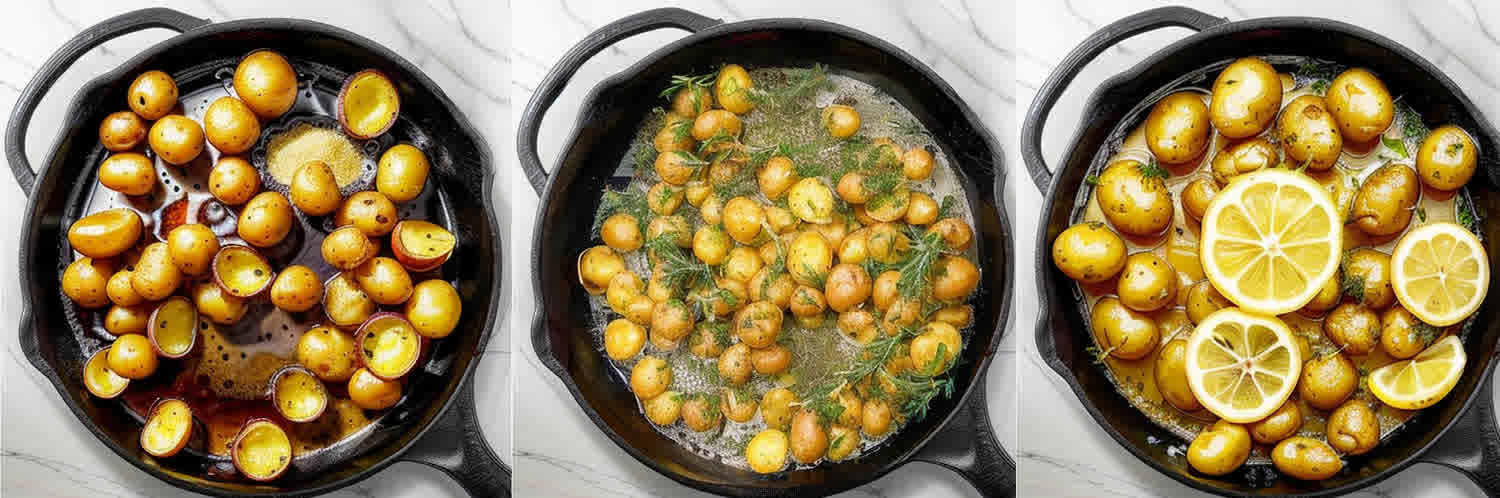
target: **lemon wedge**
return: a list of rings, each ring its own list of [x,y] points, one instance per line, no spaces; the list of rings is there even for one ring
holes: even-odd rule
[[[1370,373],[1368,381],[1369,392],[1384,403],[1398,409],[1417,410],[1429,407],[1441,400],[1453,389],[1463,372],[1467,359],[1461,342],[1456,336],[1448,335],[1433,344],[1411,359],[1392,363],[1379,368]]]

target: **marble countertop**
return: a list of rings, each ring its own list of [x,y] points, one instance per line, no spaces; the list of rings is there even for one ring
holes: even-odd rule
[[[1008,149],[1012,150],[1014,91],[1009,59],[1015,39],[1007,33],[1013,7],[1009,1],[995,2],[862,2],[854,9],[846,3],[780,0],[751,2],[674,2],[679,6],[728,21],[766,17],[814,17],[841,23],[872,33],[907,50],[935,70],[965,98]],[[517,329],[515,341],[517,398],[525,400],[525,408],[516,414],[516,494],[523,496],[685,496],[698,494],[650,470],[620,449],[590,422],[557,378],[539,363],[524,331]],[[518,112],[555,61],[579,39],[605,23],[663,3],[639,0],[612,1],[554,0],[513,4],[513,78],[510,91]],[[579,72],[543,124],[540,147],[543,164],[553,164],[585,92],[603,78],[618,71],[667,42],[684,36],[681,31],[665,30],[637,36],[599,54]],[[976,491],[954,473],[929,464],[913,463],[852,492],[848,496],[976,496]],[[1016,350],[1013,333],[1000,345],[987,380],[992,421],[1007,448],[1015,448]],[[531,241],[536,198],[529,194],[516,197],[512,240]],[[515,323],[526,324],[533,314],[530,281],[515,285]],[[528,254],[512,251],[513,262],[520,267],[529,264]],[[514,180],[526,190],[524,178],[517,172]]]
[[[376,40],[417,65],[454,100],[487,140],[497,169],[506,169],[504,158],[513,155],[507,119],[509,104],[503,83],[509,79],[506,63],[509,41],[504,2],[431,0],[427,2],[336,0],[265,0],[246,2],[181,0],[88,2],[73,0],[9,2],[0,22],[5,41],[0,48],[0,115],[8,116],[18,94],[44,60],[66,40],[96,22],[133,8],[164,5],[196,16],[219,20],[258,17],[297,17],[337,25]],[[24,193],[8,178],[0,183],[0,211],[12,214],[0,218],[0,338],[3,349],[3,424],[0,428],[0,495],[29,497],[168,496],[186,495],[120,460],[76,422],[52,387],[19,353],[16,334],[19,309],[16,249],[19,213],[24,212]],[[54,137],[65,107],[82,83],[171,34],[164,30],[150,30],[104,44],[83,58],[42,102],[27,142],[33,164],[42,160]],[[483,433],[504,460],[510,461],[510,325],[497,328],[478,368],[478,405]],[[402,497],[459,496],[463,491],[445,475],[426,466],[401,462],[332,497]],[[508,194],[498,181],[497,201]],[[509,210],[501,208],[502,233]],[[475,24],[482,19],[491,25],[482,28]]]
[[[1139,10],[1171,4],[1183,4],[1233,20],[1267,16],[1300,15],[1334,18],[1365,27],[1398,41],[1434,63],[1479,104],[1492,123],[1500,117],[1500,70],[1492,55],[1500,46],[1500,7],[1492,2],[1446,1],[1277,1],[1193,0],[1178,2],[1139,0],[1071,0],[1063,2],[1021,2],[1016,21],[1016,36],[1023,41],[1017,54],[1017,122],[1021,121],[1038,87],[1067,52],[1099,27]],[[1036,308],[1022,305],[1015,316],[1023,360],[1019,362],[1025,402],[1020,419],[1024,432],[1019,453],[1021,495],[1067,497],[1125,496],[1188,496],[1197,493],[1136,460],[1098,427],[1063,381],[1040,361],[1032,339]],[[1104,79],[1123,70],[1188,32],[1180,28],[1139,35],[1101,56],[1077,78],[1054,111],[1042,143],[1048,161],[1057,161],[1078,122],[1083,100]],[[1478,488],[1457,472],[1421,463],[1354,496],[1483,496]],[[1018,244],[1018,303],[1035,302],[1035,245],[1029,242]],[[1018,164],[1014,164],[1018,205],[1037,205],[1043,201]],[[1036,234],[1036,218],[1019,217],[1017,232],[1027,242]]]

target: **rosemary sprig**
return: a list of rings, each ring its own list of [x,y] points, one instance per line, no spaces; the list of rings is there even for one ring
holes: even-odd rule
[[[660,260],[663,270],[662,280],[668,287],[681,289],[703,285],[714,285],[714,275],[712,270],[708,265],[685,253],[677,246],[671,237],[664,236],[651,239],[645,243],[650,255]]]
[[[598,232],[604,220],[613,215],[619,213],[629,214],[635,218],[642,233],[646,231],[651,214],[647,204],[646,193],[640,189],[628,188],[622,191],[606,190],[603,194],[599,205],[595,212],[591,232]]]
[[[1165,179],[1169,177],[1170,173],[1158,164],[1154,158],[1153,158],[1146,163],[1137,165],[1137,168],[1144,179]]]
[[[660,97],[670,101],[673,99],[678,91],[687,88],[705,88],[713,84],[717,76],[717,71],[711,72],[699,75],[676,75],[672,76],[670,85],[660,92]]]
[[[783,115],[809,111],[812,106],[812,97],[820,90],[830,86],[827,76],[827,68],[821,64],[816,64],[810,68],[802,69],[791,69],[784,71],[787,80],[782,84],[768,84],[751,90],[750,95],[751,99],[759,107]]]
[[[951,397],[953,392],[953,381],[948,378],[939,379],[906,373],[899,375],[882,374],[901,392],[903,400],[899,410],[912,420],[917,421],[924,419],[932,400],[938,396]]]
[[[944,219],[953,217],[955,213],[953,212],[956,207],[956,198],[950,194],[949,195],[945,195],[940,204],[938,219]]]
[[[914,119],[901,119],[894,117],[887,117],[886,122],[892,129],[893,134],[913,140],[922,140],[932,135]]]
[[[897,282],[897,288],[900,295],[909,298],[915,298],[926,294],[931,284],[933,268],[939,256],[945,252],[947,248],[944,239],[936,232],[923,235],[918,235],[913,232],[914,245],[907,260],[899,270],[901,275]]]

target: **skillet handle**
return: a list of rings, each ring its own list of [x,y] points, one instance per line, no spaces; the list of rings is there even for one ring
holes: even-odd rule
[[[106,42],[127,34],[151,28],[166,28],[180,33],[209,24],[210,20],[194,17],[172,9],[157,7],[128,12],[105,20],[80,32],[62,46],[46,60],[17,98],[5,134],[6,152],[11,172],[23,191],[29,194],[36,177],[25,154],[25,139],[31,118],[44,95],[76,61],[92,49]]]
[[[1049,191],[1052,175],[1041,152],[1041,134],[1051,111],[1068,86],[1083,68],[1106,50],[1140,33],[1175,26],[1200,31],[1225,23],[1228,19],[1216,17],[1187,7],[1173,6],[1148,10],[1122,18],[1094,32],[1068,54],[1043,83],[1037,91],[1028,110],[1021,133],[1022,158],[1033,182],[1044,195]]]
[[[939,465],[959,474],[979,491],[983,497],[1014,497],[1016,493],[1016,465],[998,441],[990,424],[986,401],[985,390],[982,385],[974,389],[969,398],[957,411],[947,425],[914,456],[915,460]]]
[[[571,78],[591,57],[617,43],[638,34],[663,28],[672,27],[695,33],[721,23],[723,20],[713,19],[681,8],[658,8],[631,15],[605,25],[585,37],[567,52],[538,85],[522,114],[517,139],[517,147],[521,165],[533,189],[540,195],[547,184],[548,174],[542,167],[537,145],[538,132],[547,111],[559,96]]]
[[[471,497],[510,497],[511,471],[496,454],[486,441],[477,419],[473,384],[475,380],[471,376],[459,389],[452,404],[419,440],[400,456],[401,460],[427,465],[443,472],[458,482]]]
[[[1500,432],[1493,407],[1493,390],[1490,378],[1491,368],[1481,380],[1479,389],[1467,410],[1451,428],[1434,443],[1425,454],[1418,457],[1419,461],[1436,464],[1456,470],[1468,477],[1483,490],[1486,496],[1500,496]]]

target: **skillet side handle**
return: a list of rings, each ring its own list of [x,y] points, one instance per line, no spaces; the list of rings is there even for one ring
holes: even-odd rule
[[[998,441],[990,424],[983,386],[978,386],[945,427],[916,455],[913,459],[942,466],[959,474],[976,488],[983,497],[1016,497],[1016,465]]]
[[[25,141],[31,118],[41,100],[62,75],[81,57],[97,46],[124,35],[150,28],[165,28],[181,33],[211,23],[208,19],[197,18],[172,9],[157,7],[128,12],[105,20],[81,31],[63,45],[47,59],[21,92],[13,107],[5,135],[5,149],[11,172],[24,193],[29,194],[36,177],[25,154]]]
[[[471,497],[510,497],[511,472],[486,441],[477,419],[473,384],[475,380],[471,377],[460,387],[452,404],[432,427],[399,458],[403,461],[418,463],[440,470],[459,483]]]
[[[1452,427],[1424,454],[1419,457],[1419,461],[1436,464],[1456,470],[1468,477],[1483,490],[1486,496],[1500,496],[1500,433],[1493,407],[1492,398],[1491,368],[1481,380],[1479,390],[1468,409]]]
[[[1071,82],[1085,66],[1106,50],[1137,34],[1174,26],[1200,31],[1225,23],[1228,19],[1216,17],[1187,7],[1173,6],[1148,10],[1122,18],[1093,33],[1065,57],[1038,89],[1028,110],[1021,133],[1022,159],[1035,186],[1044,194],[1049,191],[1052,176],[1041,151],[1041,134],[1051,111]]]
[[[658,8],[631,15],[605,25],[588,35],[571,48],[539,83],[522,114],[517,139],[518,156],[527,179],[539,196],[548,182],[548,174],[543,168],[539,156],[537,142],[539,130],[546,113],[578,70],[597,53],[621,41],[641,33],[671,27],[695,33],[723,22],[681,8]]]

